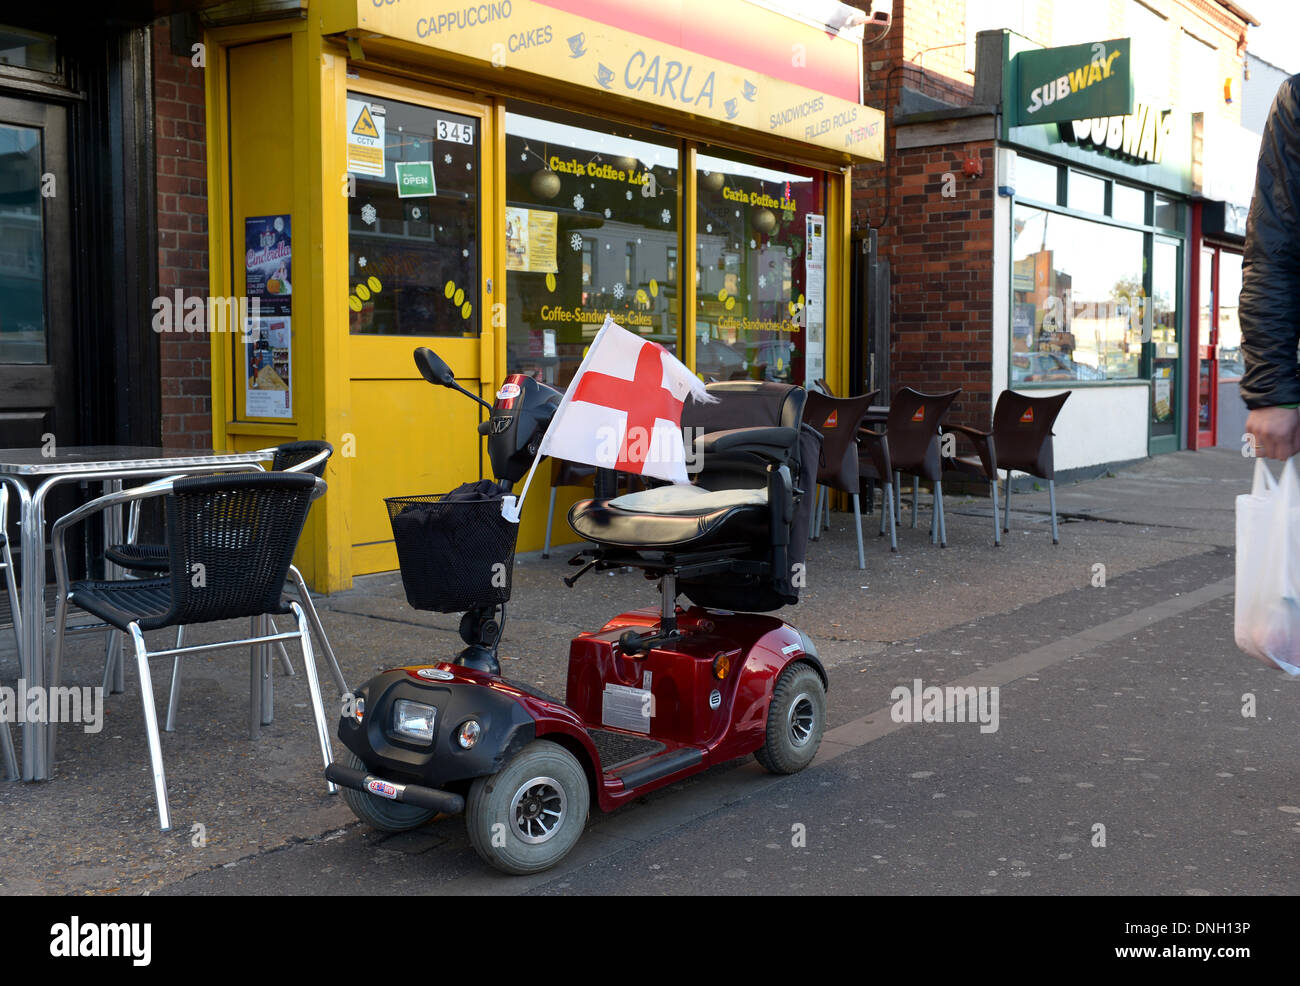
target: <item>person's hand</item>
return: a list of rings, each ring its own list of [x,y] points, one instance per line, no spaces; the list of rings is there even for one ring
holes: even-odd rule
[[[1300,452],[1300,410],[1293,408],[1271,407],[1255,409],[1249,412],[1245,425],[1246,432],[1254,438],[1256,455],[1279,460],[1285,460]]]

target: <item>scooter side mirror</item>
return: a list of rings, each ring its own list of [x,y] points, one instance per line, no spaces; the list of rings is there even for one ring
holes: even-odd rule
[[[424,379],[433,384],[447,387],[456,388],[454,374],[450,367],[433,351],[425,347],[416,348],[414,355],[416,365]]]

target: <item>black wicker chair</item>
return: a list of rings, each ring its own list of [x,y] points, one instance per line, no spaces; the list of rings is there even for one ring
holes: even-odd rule
[[[170,571],[167,544],[135,543],[139,525],[139,500],[131,508],[127,544],[110,546],[103,552],[106,559],[128,570],[157,577]],[[322,478],[327,463],[333,452],[333,446],[324,440],[305,440],[283,444],[275,448],[271,459],[273,472],[301,472]],[[337,686],[341,694],[348,692],[348,686],[300,571],[291,564],[289,575],[315,634],[320,643]],[[174,662],[164,732],[174,731],[179,707],[182,660],[178,655]],[[284,671],[291,678],[295,672],[283,643],[278,641],[275,645]],[[178,627],[175,646],[180,649],[184,640],[184,625]],[[267,676],[266,687],[270,689],[270,680]],[[272,629],[278,631],[272,620]],[[264,704],[269,704],[269,695]]]
[[[131,637],[135,648],[161,829],[170,830],[170,813],[148,658],[253,645],[250,681],[250,735],[255,738],[263,721],[261,676],[265,663],[263,648],[271,641],[297,639],[302,649],[313,712],[324,765],[333,761],[328,727],[325,717],[307,619],[299,603],[283,598],[288,571],[312,500],[326,490],[324,481],[305,473],[246,473],[168,480],[98,498],[57,521],[52,532],[58,591],[50,681],[59,685],[69,605],[77,606]],[[159,494],[165,496],[169,574],[154,579],[84,580],[69,584],[65,539],[67,528],[104,509]],[[245,638],[149,652],[143,631],[241,618],[252,620],[252,632]],[[269,615],[293,613],[296,631],[264,633]],[[51,723],[49,745],[53,757],[55,734]]]

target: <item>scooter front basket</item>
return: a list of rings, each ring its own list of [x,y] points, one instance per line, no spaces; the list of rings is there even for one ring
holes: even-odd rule
[[[404,588],[408,602],[414,609],[451,613],[504,603],[510,598],[517,526],[501,516],[501,499],[447,499],[447,494],[386,498]]]

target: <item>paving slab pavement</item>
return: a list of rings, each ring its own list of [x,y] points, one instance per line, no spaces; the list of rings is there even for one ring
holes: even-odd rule
[[[890,688],[919,676],[936,684],[961,678],[1219,582],[1231,575],[1232,496],[1248,489],[1252,464],[1229,449],[1163,456],[1109,476],[1060,487],[1061,545],[1049,542],[1045,493],[1017,493],[1004,547],[993,548],[987,499],[948,497],[949,548],[928,544],[928,497],[923,493],[919,528],[900,527],[897,555],[875,536],[876,515],[867,516],[867,569],[858,571],[850,516],[836,513],[832,530],[809,547],[807,588],[800,603],[782,614],[815,637],[832,674],[831,727],[842,727],[887,704]],[[367,872],[392,880],[413,855],[423,863],[403,881],[436,878],[429,892],[459,885],[490,893],[569,888],[541,878],[514,883],[487,873],[467,846],[460,822],[438,823],[402,837],[384,837],[363,829],[321,781],[303,679],[276,677],[277,719],[254,743],[246,737],[247,660],[220,652],[187,661],[181,728],[163,739],[176,829],[158,833],[136,679],[128,672],[126,694],[109,697],[102,733],[62,730],[54,780],[38,785],[0,784],[0,893],[250,892],[351,892]],[[700,812],[767,811],[777,785],[823,785],[842,792],[867,755],[893,784],[908,757],[948,758],[939,733],[912,727],[846,751],[797,780],[769,778],[750,761],[723,767],[592,824],[571,862],[632,858],[654,839],[676,840]],[[562,694],[568,638],[627,608],[656,604],[655,588],[638,573],[590,574],[570,590],[561,583],[571,549],[559,548],[548,561],[534,554],[519,557],[502,655],[506,674]],[[323,621],[350,681],[359,681],[385,666],[443,659],[459,649],[455,617],[414,612],[404,602],[397,573],[360,578],[353,590],[318,599]],[[1230,594],[1203,607],[1218,618],[1215,634],[1195,633],[1168,618],[1144,632],[1190,650],[1188,659],[1258,679],[1285,695],[1286,683],[1231,648]],[[69,653],[69,681],[90,685],[99,679],[103,651],[97,639],[80,638]],[[1073,707],[1068,688],[1034,689],[1024,676],[1008,689],[1038,694],[1036,718],[1051,720],[1058,703]],[[1175,721],[1181,698],[1162,695],[1142,710]],[[717,882],[714,891],[774,886],[779,866],[758,881]],[[160,709],[166,698],[166,669],[159,664],[152,675]],[[17,677],[11,651],[0,652],[0,681]],[[1009,735],[1002,732],[962,756],[978,759]],[[854,887],[892,892],[924,891],[898,882]],[[1098,640],[1086,660],[1098,660],[1121,642]],[[981,772],[951,775],[947,795]],[[1047,760],[1068,753],[1065,735]],[[1112,690],[1155,686],[1127,680]],[[1014,798],[1022,788],[1009,786],[998,798]],[[1116,798],[1143,792],[1117,788]],[[1103,565],[1106,587],[1095,584]]]

